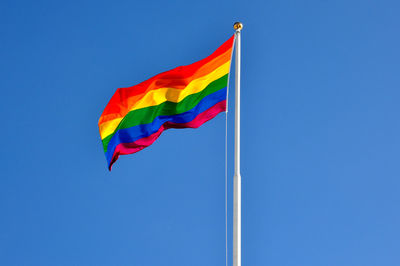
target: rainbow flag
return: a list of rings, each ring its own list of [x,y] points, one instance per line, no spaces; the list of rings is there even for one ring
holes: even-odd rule
[[[171,128],[197,128],[220,113],[226,110],[227,86],[231,60],[234,36],[232,36],[212,54],[205,58],[192,64],[175,68],[157,75],[132,87],[120,88],[116,91],[102,113],[98,123],[104,150],[108,164],[109,170],[120,155],[135,153],[151,145],[160,135],[165,130]]]

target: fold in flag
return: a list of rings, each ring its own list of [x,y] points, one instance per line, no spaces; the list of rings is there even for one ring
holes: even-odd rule
[[[165,130],[171,128],[197,128],[220,113],[226,110],[227,87],[234,39],[234,35],[213,53],[204,59],[189,65],[179,67],[159,74],[143,82],[131,87],[119,88],[114,94],[102,113],[98,123],[104,150],[108,164],[109,170],[120,155],[135,153],[151,145],[160,135]]]

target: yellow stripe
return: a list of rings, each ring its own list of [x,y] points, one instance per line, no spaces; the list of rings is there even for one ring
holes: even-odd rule
[[[168,88],[161,88],[156,90],[152,90],[148,92],[145,96],[132,106],[131,111],[151,106],[155,106],[167,101],[172,102],[178,103],[186,97],[190,95],[201,91],[209,84],[213,81],[220,78],[228,73],[230,68],[230,60],[213,71],[208,74],[197,79],[191,81],[184,89]],[[100,131],[101,139],[103,139],[114,132],[123,118],[124,117],[120,117],[103,123],[99,126]]]

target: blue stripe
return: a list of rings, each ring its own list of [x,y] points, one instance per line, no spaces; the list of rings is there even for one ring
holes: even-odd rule
[[[140,125],[128,128],[118,130],[111,139],[108,144],[107,151],[105,154],[109,165],[114,153],[115,148],[121,143],[130,143],[149,136],[158,131],[161,126],[166,122],[181,123],[186,123],[191,121],[197,117],[201,113],[205,111],[221,101],[226,100],[226,87],[205,97],[192,109],[186,112],[180,114],[167,116],[159,116],[154,119],[152,123]]]

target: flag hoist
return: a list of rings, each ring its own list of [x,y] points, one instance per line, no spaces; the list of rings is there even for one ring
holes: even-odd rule
[[[228,82],[230,69],[233,45],[235,42],[235,140],[234,159],[235,163],[234,172],[233,215],[233,266],[241,266],[241,186],[240,163],[240,88],[241,40],[240,36],[243,25],[239,21],[234,24],[235,34],[215,50],[212,54],[201,60],[188,65],[178,67],[156,75],[136,85],[117,89],[102,113],[98,122],[100,134],[109,171],[120,155],[135,153],[151,145],[159,138],[163,131],[173,128],[197,128],[213,118],[222,112],[226,111]]]

